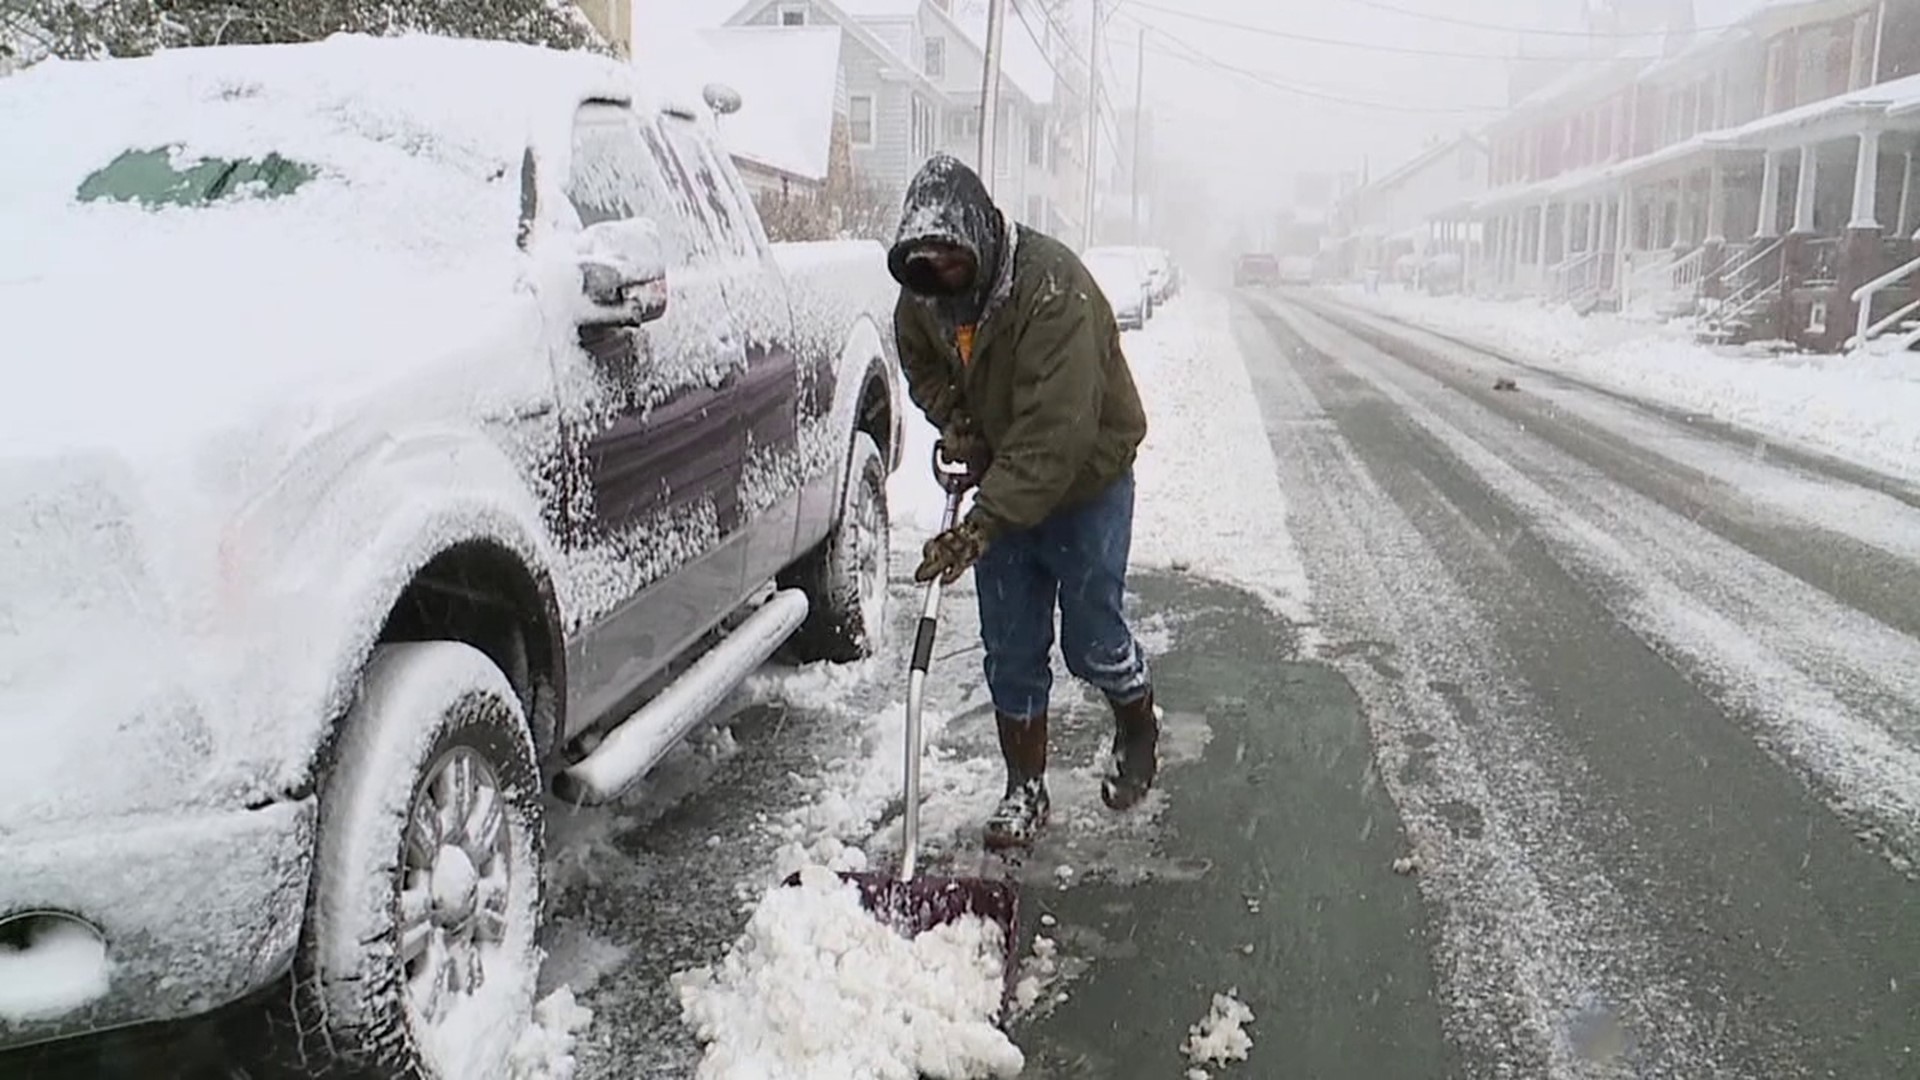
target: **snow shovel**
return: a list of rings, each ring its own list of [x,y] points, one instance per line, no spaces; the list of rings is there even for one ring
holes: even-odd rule
[[[920,777],[923,748],[922,718],[926,679],[932,654],[942,587],[938,577],[927,584],[909,669],[905,733],[905,769],[900,862],[896,872],[872,871],[840,875],[857,886],[864,907],[883,923],[910,937],[973,915],[999,927],[1003,933],[1005,980],[1000,1022],[1005,1023],[1019,964],[1018,892],[1009,880],[918,875],[917,866],[919,841]],[[946,531],[958,521],[962,500],[971,484],[967,467],[945,465],[936,447],[933,464],[935,476],[947,494],[941,530]],[[798,885],[798,874],[788,877],[787,885]]]

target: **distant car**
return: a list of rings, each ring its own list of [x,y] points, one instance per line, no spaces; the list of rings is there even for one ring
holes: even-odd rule
[[[1241,287],[1271,287],[1280,283],[1279,259],[1269,254],[1243,254],[1236,262],[1234,273],[1234,285]]]
[[[1277,275],[1280,283],[1308,285],[1313,283],[1315,275],[1315,265],[1312,256],[1289,256],[1278,259]]]
[[[776,647],[820,661],[864,656],[884,616],[889,540],[885,486],[900,449],[891,312],[896,294],[878,243],[771,244],[709,114],[634,66],[589,54],[456,39],[338,37],[320,43],[168,50],[151,58],[46,65],[0,81],[0,127],[37,151],[0,157],[0,370],[11,390],[0,402],[0,879],[0,1052],[203,1013],[272,987],[273,1057],[305,1076],[496,1080],[532,1001],[539,965],[545,774],[567,801],[604,801],[638,778]]]
[[[1138,249],[1118,247],[1089,248],[1082,256],[1082,260],[1113,308],[1118,323],[1122,330],[1143,328],[1152,316],[1154,308],[1154,293],[1148,264]]]

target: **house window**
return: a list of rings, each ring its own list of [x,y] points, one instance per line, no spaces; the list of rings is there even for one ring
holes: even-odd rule
[[[978,138],[981,121],[981,111],[979,105],[968,109],[957,110],[948,114],[947,123],[947,133],[949,141],[958,142]]]
[[[935,136],[938,129],[938,118],[932,106],[916,94],[911,100],[910,134],[910,150],[916,160],[931,156],[934,148]]]
[[[945,40],[941,37],[933,36],[926,39],[924,45],[924,73],[934,79],[944,78],[945,72]]]
[[[868,95],[854,95],[849,98],[849,138],[853,145],[865,147],[874,145],[875,137],[874,110],[874,98]]]
[[[1028,161],[1031,166],[1045,165],[1047,145],[1047,127],[1045,121],[1040,119],[1029,120],[1028,145]]]
[[[787,27],[798,27],[807,25],[807,6],[803,4],[783,4],[778,11],[779,25]]]
[[[1029,196],[1027,203],[1027,211],[1025,224],[1037,229],[1043,229],[1047,226],[1046,217],[1046,200],[1044,195],[1035,194]]]

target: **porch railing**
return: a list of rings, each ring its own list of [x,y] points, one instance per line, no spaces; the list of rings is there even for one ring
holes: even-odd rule
[[[1899,285],[1920,273],[1920,258],[1916,258],[1859,287],[1850,295],[1857,308],[1856,334],[1848,343],[1849,350],[1858,348],[1896,324],[1904,317],[1920,309],[1920,298],[1906,305],[1877,321],[1872,320],[1873,298],[1884,291]]]
[[[1689,300],[1695,297],[1704,278],[1705,248],[1697,248],[1687,254],[1632,271],[1628,281],[1628,296],[1633,307],[1650,307],[1656,310],[1683,297]]]
[[[1548,292],[1551,298],[1558,302],[1571,302],[1599,291],[1599,278],[1602,262],[1602,253],[1598,251],[1576,252],[1549,269]]]

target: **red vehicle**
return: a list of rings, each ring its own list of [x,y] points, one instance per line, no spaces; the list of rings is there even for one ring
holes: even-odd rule
[[[1273,287],[1280,282],[1280,268],[1278,258],[1269,254],[1242,254],[1235,265],[1234,286],[1250,286]]]

